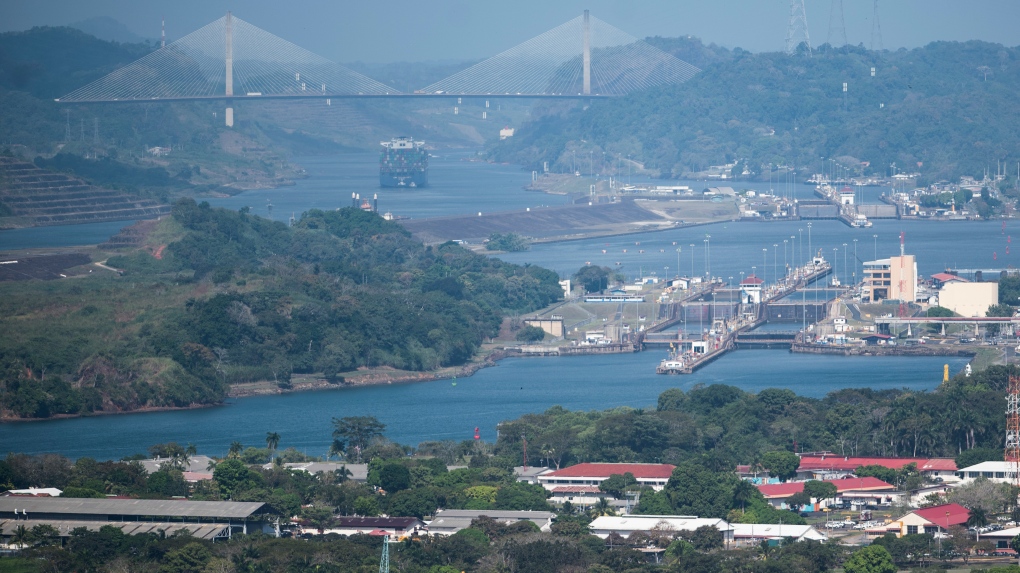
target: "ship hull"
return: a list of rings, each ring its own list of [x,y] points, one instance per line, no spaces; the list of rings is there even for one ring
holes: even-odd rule
[[[428,175],[427,171],[420,171],[416,172],[390,173],[380,172],[380,187],[388,188],[399,187],[424,187],[428,185]]]

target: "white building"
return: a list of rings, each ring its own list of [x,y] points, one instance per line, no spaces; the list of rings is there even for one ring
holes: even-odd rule
[[[601,516],[592,521],[589,528],[593,534],[603,539],[614,533],[626,538],[635,532],[648,532],[653,530],[677,532],[692,531],[704,526],[717,527],[723,534],[725,543],[733,542],[734,527],[724,520],[716,518],[700,518],[692,516],[634,515],[627,516]]]
[[[537,476],[538,483],[550,491],[559,486],[597,486],[612,475],[632,474],[640,485],[647,485],[658,491],[662,490],[670,478],[675,466],[668,464],[620,463],[583,463],[553,471]]]
[[[1016,463],[1004,461],[987,461],[958,470],[956,474],[963,483],[968,483],[979,477],[983,477],[998,483],[1014,483]]]
[[[738,545],[754,545],[763,540],[769,540],[791,538],[797,541],[809,540],[823,542],[828,540],[828,536],[809,525],[771,524],[741,524],[735,523],[731,524],[734,539]]]

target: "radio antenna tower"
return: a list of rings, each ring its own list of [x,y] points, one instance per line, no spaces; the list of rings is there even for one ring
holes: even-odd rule
[[[793,55],[801,43],[805,43],[810,57],[812,52],[810,41],[804,0],[791,0],[790,19],[786,43],[786,54]]]
[[[832,0],[830,11],[830,15],[829,28],[827,42],[831,47],[838,47],[847,48],[847,43],[842,0]],[[839,46],[834,45],[834,34],[836,42],[841,40]]]
[[[877,50],[881,51],[883,47],[881,28],[879,16],[878,0],[874,0],[873,9],[872,29],[871,34],[871,44],[870,49],[873,51]]]
[[[1020,437],[1020,376],[1011,375],[1009,379],[1008,390],[1006,397],[1007,402],[1006,415],[1006,431],[1004,459],[1010,466],[1012,480],[1014,485],[1020,486]]]

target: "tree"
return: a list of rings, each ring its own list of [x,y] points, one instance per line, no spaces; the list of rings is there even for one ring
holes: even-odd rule
[[[610,477],[600,483],[599,486],[600,491],[607,493],[618,499],[622,497],[624,491],[627,487],[638,484],[634,474],[627,472],[622,475],[618,474],[611,474]]]
[[[242,443],[235,440],[230,445],[228,451],[228,458],[238,458],[243,451],[244,447]]]
[[[545,331],[539,327],[531,325],[526,325],[516,334],[515,339],[520,342],[524,342],[528,343],[541,341],[545,336]]]
[[[252,470],[241,461],[237,459],[228,459],[218,464],[213,472],[213,476],[222,493],[229,498],[237,493],[261,486],[263,482],[262,475]]]
[[[30,536],[29,529],[23,524],[18,524],[15,528],[11,537],[11,542],[21,548],[23,548],[29,542]]]
[[[984,507],[976,506],[972,508],[969,508],[969,512],[966,525],[973,528],[977,531],[976,536],[977,540],[980,540],[980,532],[979,528],[981,528],[988,525],[988,519]]]
[[[687,537],[697,550],[702,551],[708,551],[723,547],[724,541],[723,533],[716,526],[706,525],[697,528],[687,536]]]
[[[664,490],[673,508],[673,514],[706,517],[725,518],[733,504],[733,494],[740,480],[732,471],[714,472],[704,467],[700,462],[688,461],[680,464],[674,469]]]
[[[837,494],[838,490],[835,484],[828,482],[815,480],[811,480],[805,483],[803,491],[810,497],[820,501],[835,498]]]
[[[770,451],[762,455],[761,464],[771,475],[785,481],[796,476],[796,472],[800,462],[800,458],[795,453],[787,451]]]
[[[367,448],[371,440],[382,435],[386,426],[372,416],[354,416],[356,417],[333,418],[332,422],[334,427],[333,437],[343,445],[343,451],[354,450],[356,459],[360,461],[362,452]]]
[[[878,545],[872,545],[862,548],[853,553],[849,559],[844,563],[844,573],[896,573],[898,569],[894,563],[891,555],[885,547]]]
[[[987,461],[1003,461],[1003,452],[1002,448],[979,447],[966,450],[958,454],[955,459],[957,467],[961,469]]]
[[[267,448],[272,451],[276,450],[279,444],[281,437],[279,433],[273,432],[267,432],[266,440]]]
[[[611,270],[607,267],[601,267],[593,265],[586,265],[577,271],[572,277],[575,283],[582,285],[586,293],[598,292],[608,287]]]
[[[1018,556],[1018,563],[1020,563],[1020,534],[1019,534],[1011,539],[1009,543],[1010,548],[1014,550]]]
[[[811,497],[806,491],[801,491],[794,494],[788,498],[787,502],[790,507],[793,508],[799,509],[811,503]]]
[[[967,529],[958,525],[950,527],[949,534],[953,546],[962,556],[966,564],[969,559],[972,551],[976,544],[975,540],[971,538]]]

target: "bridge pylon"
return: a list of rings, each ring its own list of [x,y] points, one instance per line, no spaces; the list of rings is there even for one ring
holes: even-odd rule
[[[583,15],[583,95],[591,95],[591,80],[590,82],[591,66],[590,39],[590,21],[589,10],[585,9]]]
[[[232,31],[232,14],[228,11],[225,18],[225,95],[229,97],[233,95],[233,60]],[[228,99],[225,114],[225,125],[232,128],[234,123],[233,114],[232,100]]]

